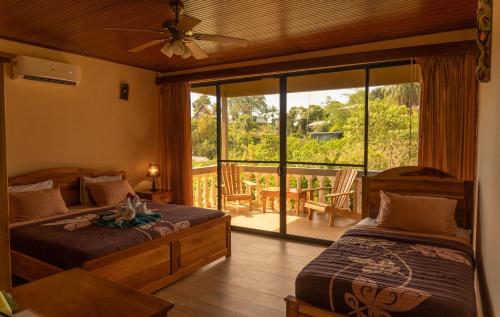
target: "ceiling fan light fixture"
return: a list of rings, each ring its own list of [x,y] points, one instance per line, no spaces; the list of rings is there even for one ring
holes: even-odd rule
[[[180,56],[184,59],[186,59],[192,56],[192,54],[191,50],[187,47],[185,45],[185,49],[184,53]]]
[[[174,40],[172,44],[173,53],[176,55],[183,55],[183,54],[185,51],[185,47],[184,42],[183,44],[181,40]]]
[[[174,53],[173,46],[171,42],[167,42],[161,49],[160,51],[165,55],[169,57],[170,58],[172,57]]]

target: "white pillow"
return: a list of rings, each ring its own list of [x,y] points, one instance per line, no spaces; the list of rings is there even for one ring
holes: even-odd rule
[[[53,180],[49,180],[45,181],[31,184],[22,185],[10,186],[8,187],[8,191],[12,193],[27,192],[37,191],[49,189],[53,188]]]
[[[113,182],[122,180],[122,176],[118,175],[116,176],[101,176],[92,178],[90,177],[82,177],[80,180],[80,203],[83,205],[92,206],[94,205],[89,195],[88,190],[86,185],[90,183]]]

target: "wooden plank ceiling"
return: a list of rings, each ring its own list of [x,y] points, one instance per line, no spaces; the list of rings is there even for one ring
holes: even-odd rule
[[[168,0],[86,0],[71,1],[63,0],[1,0],[0,5],[0,37],[72,52],[164,72],[291,54],[356,44],[474,27],[477,0],[353,0],[349,1],[341,0],[189,0],[185,0],[185,13],[203,21],[193,31],[245,38],[250,42],[247,48],[232,48],[209,43],[200,45],[210,55],[206,59],[197,61],[193,57],[183,61],[179,56],[170,59],[159,53],[160,45],[138,53],[128,53],[127,50],[145,42],[162,37],[154,34],[103,30],[107,27],[159,28],[164,20],[173,18],[168,6]]]

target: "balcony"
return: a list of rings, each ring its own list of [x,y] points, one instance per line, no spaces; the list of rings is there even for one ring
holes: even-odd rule
[[[273,202],[269,197],[264,214],[263,210],[262,189],[279,186],[279,180],[275,166],[261,166],[239,165],[241,180],[248,180],[257,184],[252,191],[253,200],[252,209],[244,202],[228,202],[224,211],[232,216],[232,224],[236,226],[263,230],[268,231],[279,232],[280,219],[279,214],[279,200]],[[314,213],[312,221],[308,219],[307,213],[295,199],[287,199],[286,203],[287,217],[287,233],[295,235],[335,241],[349,228],[357,221],[344,217],[336,217],[334,226],[330,227],[328,223],[328,215]],[[287,169],[286,190],[300,193],[307,189],[329,186],[335,179],[336,170],[319,168],[298,168],[292,167]],[[217,209],[217,165],[193,168],[193,189],[194,205],[198,207]],[[361,179],[359,175],[353,185],[352,190],[356,191],[347,202],[352,209],[361,215]],[[321,202],[326,202],[324,191],[317,191],[314,199]],[[251,188],[243,187],[244,191],[248,193]]]

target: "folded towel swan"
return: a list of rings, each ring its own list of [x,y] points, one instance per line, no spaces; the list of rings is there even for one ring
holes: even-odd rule
[[[154,222],[155,222],[161,218],[161,214],[155,213],[147,207],[147,202],[141,202],[138,196],[134,195],[134,196],[127,197],[125,201],[117,205],[114,210],[107,214],[102,215],[94,222],[99,225],[110,227],[132,227]]]

